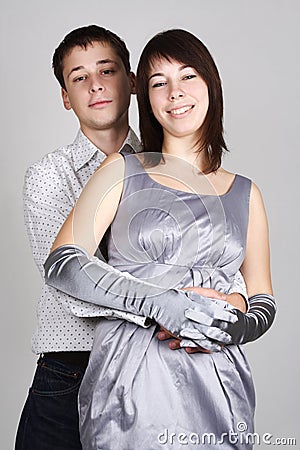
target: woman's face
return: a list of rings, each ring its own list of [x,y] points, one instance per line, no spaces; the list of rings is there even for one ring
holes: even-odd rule
[[[207,113],[209,102],[208,89],[206,84],[198,73],[193,67],[189,67],[175,60],[157,59],[151,67],[148,84],[149,94],[149,98],[153,114],[163,128],[165,137],[167,134],[176,137],[192,136],[199,140],[199,130],[204,121]]]

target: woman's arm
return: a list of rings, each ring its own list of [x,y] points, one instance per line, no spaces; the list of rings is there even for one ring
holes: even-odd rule
[[[269,238],[267,218],[262,197],[260,191],[256,185],[252,183],[250,198],[248,231],[247,236],[246,251],[245,258],[241,267],[241,272],[244,278],[246,284],[248,296],[250,297],[263,292],[263,293],[273,295],[270,270],[270,257]]]
[[[74,244],[84,248],[91,257],[94,254],[105,232],[112,222],[117,210],[123,190],[124,172],[125,166],[123,157],[119,154],[112,154],[107,157],[100,167],[89,180],[82,192],[76,204],[60,230],[52,246],[51,251],[61,246],[69,244]]]

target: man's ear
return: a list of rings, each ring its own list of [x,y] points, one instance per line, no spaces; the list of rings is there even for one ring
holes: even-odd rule
[[[134,73],[132,72],[130,72],[130,78],[131,90],[131,94],[136,94],[136,77]]]
[[[68,110],[72,109],[72,106],[71,106],[67,91],[63,88],[61,90],[61,94],[64,106],[66,110]]]

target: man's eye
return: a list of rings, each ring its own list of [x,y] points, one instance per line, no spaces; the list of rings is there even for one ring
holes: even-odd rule
[[[103,75],[110,75],[114,73],[115,71],[112,69],[106,69],[101,72]]]
[[[85,76],[80,76],[76,78],[75,77],[74,82],[77,82],[85,80],[87,77]]]

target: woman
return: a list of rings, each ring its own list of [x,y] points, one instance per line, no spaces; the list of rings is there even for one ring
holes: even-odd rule
[[[182,346],[202,345],[211,352],[190,354],[182,350],[170,353],[167,344],[156,339],[156,325],[145,328],[120,320],[102,321],[97,328],[89,364],[80,392],[81,437],[84,449],[158,449],[163,445],[188,448],[207,443],[212,448],[251,448],[240,433],[239,423],[244,423],[248,433],[253,432],[254,392],[250,371],[242,349],[237,344],[256,339],[272,324],[275,310],[270,276],[267,222],[260,191],[249,179],[228,172],[221,168],[221,158],[226,146],[223,137],[222,117],[223,109],[221,84],[217,69],[206,47],[194,36],[184,30],[170,30],[157,35],[148,42],[140,58],[137,74],[137,90],[143,155],[113,155],[108,158],[85,188],[75,208],[60,231],[45,266],[48,283],[73,295],[97,303],[97,296],[114,296],[117,305],[123,303],[129,311],[149,317],[183,340]],[[183,286],[201,286],[227,293],[239,268],[244,276],[250,303],[249,314],[244,314],[226,302],[208,301],[203,297],[180,291]],[[105,272],[105,265],[91,259],[105,231],[112,222],[111,235],[109,242],[109,264],[129,274],[120,277],[116,271]],[[132,292],[131,275],[141,279],[141,290]],[[209,307],[215,308],[215,321],[209,320]]]

